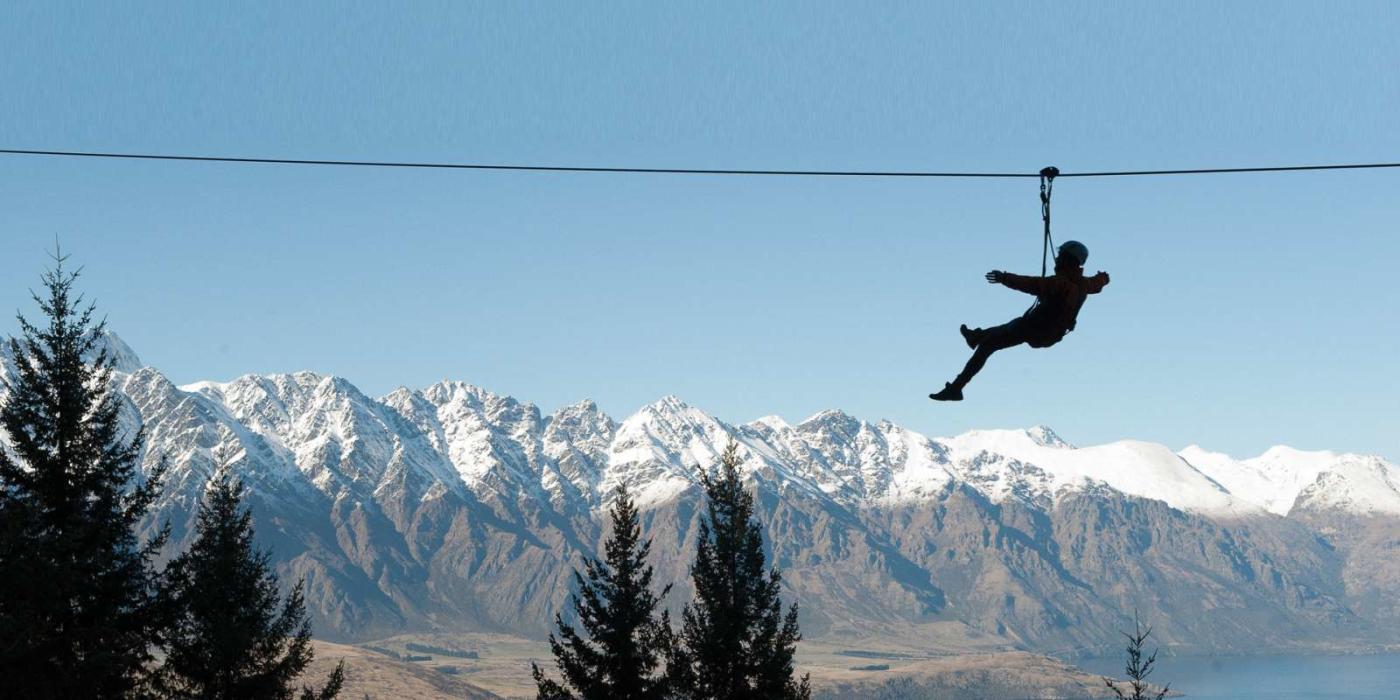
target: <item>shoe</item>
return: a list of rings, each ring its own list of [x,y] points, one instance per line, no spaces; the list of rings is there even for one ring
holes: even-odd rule
[[[930,394],[929,398],[936,401],[963,401],[963,395],[961,389],[953,386],[951,383],[945,385],[944,389],[936,393]]]
[[[976,330],[970,329],[963,323],[959,330],[966,343],[970,348],[975,350],[980,343],[981,332]]]

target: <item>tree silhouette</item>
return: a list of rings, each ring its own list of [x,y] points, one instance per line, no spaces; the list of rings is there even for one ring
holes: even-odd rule
[[[781,574],[777,568],[766,569],[761,530],[753,515],[753,497],[743,486],[738,470],[741,461],[737,444],[731,441],[721,458],[717,475],[701,474],[706,498],[706,513],[700,522],[698,546],[692,576],[696,596],[682,613],[682,629],[668,665],[676,689],[691,700],[727,700],[733,698],[794,699],[810,697],[809,679],[795,680],[793,659],[799,634],[796,603],[784,615],[780,598]]]
[[[284,599],[279,594],[278,578],[269,567],[269,553],[255,549],[251,512],[241,505],[242,483],[232,480],[225,463],[210,482],[198,515],[194,540],[189,550],[171,562],[168,575],[175,620],[166,644],[167,655],[159,676],[160,689],[169,696],[224,700],[280,700],[294,697],[293,682],[312,660],[311,633],[300,581]],[[343,661],[320,691],[304,688],[299,696],[307,700],[328,700],[338,693],[343,682]]]
[[[103,344],[104,323],[93,321],[94,308],[73,291],[80,272],[65,271],[66,257],[55,252],[55,267],[43,275],[43,295],[33,295],[48,322],[40,327],[19,316],[22,339],[9,339],[14,376],[5,383],[7,394],[0,417],[11,451],[0,449],[0,673],[7,696],[30,698],[116,697],[133,694],[145,680],[164,618],[152,559],[166,540],[166,530],[142,545],[133,532],[159,493],[163,465],[141,480],[142,431],[124,434],[118,400],[109,387],[114,365]]]
[[[663,612],[658,618],[656,611],[669,586],[658,595],[652,592],[653,568],[647,563],[651,542],[642,540],[639,513],[625,486],[618,486],[610,513],[613,532],[605,545],[605,560],[586,559],[584,573],[574,572],[576,590],[569,599],[583,629],[583,636],[556,613],[557,636],[550,634],[550,643],[556,664],[563,676],[563,683],[548,679],[537,665],[531,664],[540,700],[656,700],[668,696],[665,676],[657,672],[671,641],[669,617]]]
[[[1143,628],[1135,611],[1134,620],[1134,632],[1122,634],[1128,639],[1125,672],[1128,679],[1128,688],[1126,693],[1113,679],[1104,678],[1106,685],[1121,700],[1145,700],[1150,697],[1160,700],[1166,696],[1170,688],[1170,683],[1153,695],[1147,679],[1155,668],[1157,651],[1155,650],[1144,658],[1144,647],[1152,631],[1152,627]]]

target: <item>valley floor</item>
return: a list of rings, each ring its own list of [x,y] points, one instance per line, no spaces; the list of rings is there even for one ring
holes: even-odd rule
[[[799,655],[799,672],[811,674],[815,698],[860,698],[939,697],[1018,698],[1073,698],[1102,697],[1102,678],[1046,656],[1018,651],[993,650],[960,654],[917,651],[867,642],[860,644],[802,643]],[[533,698],[535,689],[530,675],[531,661],[554,671],[547,643],[503,635],[404,635],[355,646],[317,642],[317,661],[308,676],[312,683],[325,676],[341,658],[346,661],[347,677],[345,697],[449,699],[454,698]],[[424,646],[473,652],[480,658],[467,658],[424,652]]]

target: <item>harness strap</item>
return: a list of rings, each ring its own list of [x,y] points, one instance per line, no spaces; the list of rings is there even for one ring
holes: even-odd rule
[[[1049,252],[1053,246],[1050,224],[1050,205],[1054,178],[1059,175],[1059,169],[1053,166],[1049,166],[1040,171],[1040,199],[1042,207],[1043,231],[1042,272],[1042,279],[1048,275],[1048,266]],[[1038,306],[1040,301],[1037,297],[1022,317],[1029,316]]]
[[[1053,166],[1049,166],[1040,171],[1040,198],[1042,206],[1042,215],[1044,230],[1042,260],[1042,277],[1047,277],[1049,252],[1053,247],[1053,241],[1051,233],[1051,211],[1050,207],[1054,178],[1059,175],[1059,169]]]

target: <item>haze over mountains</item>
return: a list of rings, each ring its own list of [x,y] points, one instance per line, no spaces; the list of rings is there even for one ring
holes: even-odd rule
[[[783,567],[788,597],[800,601],[806,637],[851,643],[874,637],[932,651],[1018,647],[1066,655],[1111,650],[1134,609],[1157,626],[1160,641],[1181,652],[1373,648],[1400,640],[1400,468],[1376,457],[1278,448],[1242,461],[1195,446],[1180,451],[1134,440],[1077,449],[1046,428],[977,431],[950,438],[929,438],[887,422],[869,423],[837,411],[824,411],[794,426],[774,417],[730,425],[674,397],[663,398],[619,422],[587,400],[544,416],[533,405],[455,381],[370,398],[345,379],[306,372],[176,386],[109,334],[128,425],[145,428],[147,470],[165,457],[172,467],[156,518],[173,523],[175,547],[183,547],[203,487],[223,452],[248,483],[259,535],[285,577],[304,577],[318,636],[353,641],[412,631],[481,631],[542,638],[568,593],[570,567],[599,547],[610,491],[625,482],[643,505],[659,580],[678,584],[668,600],[675,609],[690,597],[686,579],[699,517],[698,470],[712,467],[727,441],[738,440],[775,563]],[[13,374],[8,347],[0,355],[0,373]]]

